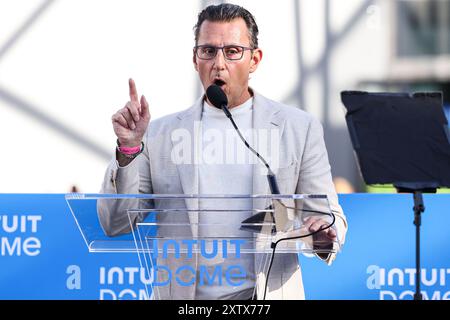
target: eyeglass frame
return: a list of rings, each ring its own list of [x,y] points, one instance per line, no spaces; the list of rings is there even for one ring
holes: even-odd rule
[[[238,61],[242,59],[246,50],[249,50],[253,52],[256,48],[253,48],[240,45],[228,45],[220,47],[205,44],[203,45],[198,45],[193,48],[195,54],[199,59],[207,61],[212,60],[216,57],[219,50],[220,48],[222,51],[222,53],[225,59],[229,61]],[[225,48],[229,48],[232,47],[237,47],[242,48],[242,53],[240,58],[238,59],[229,59],[226,55],[224,51]],[[208,47],[213,48],[217,51],[215,51],[215,55],[209,59],[201,58],[199,55],[197,50],[200,48],[206,48]]]

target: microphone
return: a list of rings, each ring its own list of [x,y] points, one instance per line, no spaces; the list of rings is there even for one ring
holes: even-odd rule
[[[213,84],[208,87],[206,91],[206,94],[209,100],[213,105],[215,107],[219,109],[222,109],[225,114],[227,118],[232,119],[232,116],[228,109],[227,104],[228,106],[228,101],[227,97],[221,88],[217,85]]]
[[[272,194],[280,194],[275,174],[274,174],[269,165],[263,157],[256,151],[251,147],[242,135],[233,118],[228,108],[228,101],[227,97],[223,91],[218,85],[212,84],[207,88],[206,93],[208,99],[213,105],[215,108],[222,109],[225,114],[230,120],[234,128],[237,132],[240,138],[248,149],[256,155],[264,164],[268,171],[267,176],[268,181],[270,189]]]

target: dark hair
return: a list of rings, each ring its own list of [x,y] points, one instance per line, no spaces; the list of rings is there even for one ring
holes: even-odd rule
[[[211,5],[207,7],[202,11],[198,14],[198,21],[194,27],[195,39],[196,46],[197,45],[199,36],[200,28],[203,22],[206,20],[213,22],[229,22],[233,20],[238,18],[242,18],[245,22],[249,31],[250,45],[253,48],[258,48],[258,27],[253,16],[249,11],[242,7],[234,4],[225,3],[223,4],[215,5]]]

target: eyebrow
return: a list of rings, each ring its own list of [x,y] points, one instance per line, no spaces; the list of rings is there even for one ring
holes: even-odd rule
[[[238,46],[249,47],[250,45],[239,44],[235,43],[230,43],[232,44],[225,44],[224,47],[229,46]],[[204,43],[206,44],[197,44],[197,46],[205,46],[218,47],[214,45],[209,43]]]

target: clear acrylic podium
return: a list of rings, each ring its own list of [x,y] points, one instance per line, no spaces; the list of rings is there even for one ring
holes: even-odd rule
[[[311,233],[304,225],[316,219],[324,220],[323,227],[334,227],[334,218],[326,195],[204,195],[134,194],[67,194],[66,200],[86,244],[89,252],[136,252],[141,269],[151,281],[146,286],[147,296],[153,299],[167,299],[170,290],[196,290],[196,298],[205,299],[208,291],[227,292],[224,299],[247,299],[252,296],[261,299],[264,295],[266,279],[275,245],[275,255],[326,255],[336,253],[340,250],[340,241],[322,243],[316,235]]]

